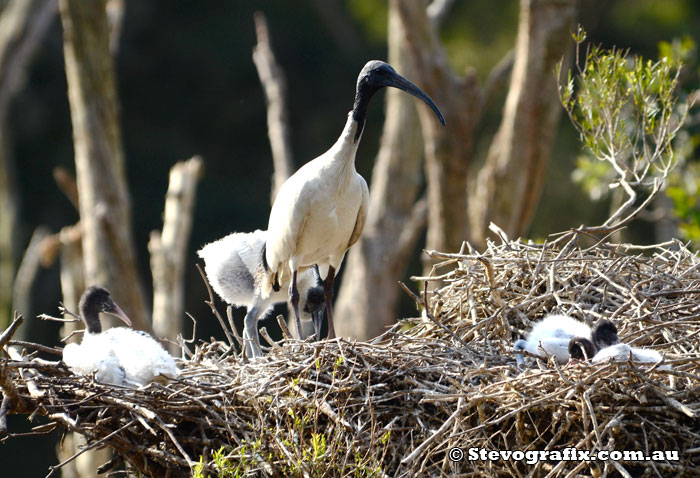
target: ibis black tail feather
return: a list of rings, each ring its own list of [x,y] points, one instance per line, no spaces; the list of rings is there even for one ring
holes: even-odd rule
[[[262,261],[263,269],[265,273],[269,274],[270,270],[266,257],[266,241],[263,246],[261,254],[262,254]],[[275,273],[272,279],[272,288],[275,292],[279,291],[281,287],[279,281],[278,273]]]

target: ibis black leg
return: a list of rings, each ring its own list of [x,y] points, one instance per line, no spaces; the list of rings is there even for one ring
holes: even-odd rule
[[[303,333],[300,320],[299,313],[299,292],[297,286],[297,272],[295,269],[292,273],[292,278],[289,290],[289,295],[293,310],[295,318],[298,338],[303,340]]]
[[[328,324],[328,338],[331,339],[335,338],[335,334],[332,315],[332,309],[333,289],[334,283],[335,269],[330,265],[327,276],[324,282],[324,297],[326,308],[326,312]]]

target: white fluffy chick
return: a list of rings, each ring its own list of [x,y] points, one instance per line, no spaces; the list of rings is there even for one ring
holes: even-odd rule
[[[516,351],[527,351],[542,358],[554,357],[559,364],[566,364],[570,358],[568,346],[571,339],[575,337],[583,337],[591,340],[591,327],[569,316],[553,314],[546,317],[534,325],[526,340],[521,339],[515,342],[514,347]],[[516,354],[517,364],[524,365],[522,354]]]
[[[172,357],[162,346],[147,333],[123,327],[109,329],[103,332],[99,317],[101,312],[116,316],[130,326],[132,322],[112,299],[108,291],[102,287],[94,286],[89,288],[83,293],[79,305],[80,316],[87,326],[81,344],[67,344],[63,351],[63,361],[75,373],[84,375],[95,374],[96,381],[117,385],[136,386],[145,385],[153,381],[165,382],[179,375],[179,371]]]

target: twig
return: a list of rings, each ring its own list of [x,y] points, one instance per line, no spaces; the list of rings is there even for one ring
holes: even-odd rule
[[[120,433],[134,424],[137,420],[133,419],[123,426],[115,430],[103,438],[94,442],[89,444],[78,451],[73,455],[67,459],[57,465],[51,466],[49,468],[49,472],[46,476],[46,478],[51,477],[55,471],[61,468],[74,460],[79,456],[84,453],[103,444],[113,437]]]
[[[204,282],[208,292],[209,296],[209,300],[204,302],[210,307],[212,312],[219,322],[225,334],[227,339],[230,346],[233,347],[234,343],[233,339],[223,319],[215,306],[213,292],[204,272],[199,264],[196,264],[197,269],[199,272]]]
[[[282,333],[284,341],[288,341],[290,339],[291,335],[283,316],[281,315],[277,315],[276,318],[277,321]]]
[[[64,323],[71,323],[78,322],[82,319],[78,318],[72,318],[70,319],[54,317],[47,314],[41,314],[36,317],[40,319],[41,320],[48,321],[52,321]]]
[[[11,346],[16,346],[35,349],[41,351],[52,354],[62,356],[63,350],[58,348],[50,347],[35,343],[24,341],[15,340],[11,340],[6,343]],[[2,342],[0,339],[0,343]]]
[[[232,306],[228,305],[226,311],[227,317],[230,328],[239,345],[241,349],[241,353],[243,353],[244,347],[244,341],[239,334],[237,329],[234,323],[232,310]]]
[[[458,400],[456,409],[444,423],[432,435],[413,450],[413,452],[401,460],[401,464],[406,464],[411,462],[417,458],[423,451],[427,447],[444,433],[448,429],[461,413],[463,401],[462,396]]]
[[[283,72],[274,55],[269,37],[269,32],[265,15],[258,10],[254,15],[257,43],[253,51],[253,59],[266,97],[267,111],[268,135],[272,151],[274,169],[274,173],[271,196],[273,202],[280,187],[293,171],[293,165],[288,116],[286,105],[286,83]]]
[[[15,317],[13,321],[4,332],[0,336],[0,348],[4,347],[11,339],[14,334],[18,328],[22,323],[24,319],[22,315],[17,315],[15,312]]]

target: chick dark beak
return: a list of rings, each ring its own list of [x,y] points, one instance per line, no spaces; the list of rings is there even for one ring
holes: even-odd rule
[[[129,326],[132,326],[132,322],[123,310],[116,304],[109,310],[103,311],[108,314],[118,318],[124,322]]]

